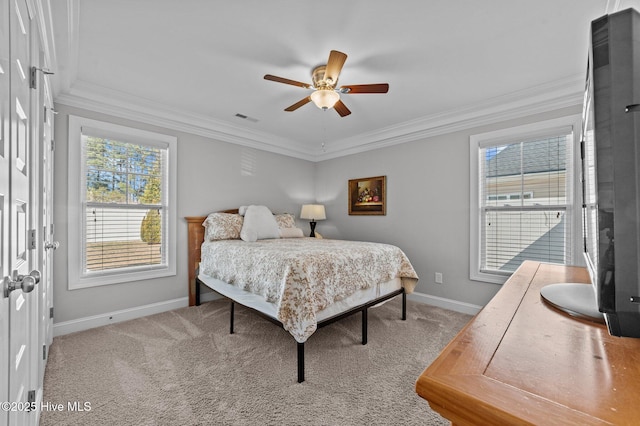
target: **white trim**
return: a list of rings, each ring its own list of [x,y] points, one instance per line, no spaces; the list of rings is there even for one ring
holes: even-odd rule
[[[551,82],[490,99],[457,109],[446,111],[378,130],[374,132],[332,142],[325,147],[327,152],[317,156],[317,161],[348,155],[450,133],[481,126],[519,118],[563,108],[581,105],[583,100],[584,74]]]
[[[188,297],[184,297],[176,299],[170,300],[112,312],[56,323],[53,326],[54,337],[98,327],[134,319],[188,306]]]
[[[185,113],[151,101],[82,81],[76,81],[68,92],[59,95],[55,98],[56,103],[89,110],[169,129],[201,136],[226,142],[311,161],[312,157],[306,152],[306,148],[299,142],[274,136],[263,132],[255,131],[193,113]]]
[[[477,143],[478,148],[485,148],[497,146],[510,143],[515,140],[525,142],[551,137],[555,135],[572,133],[574,130],[573,123],[567,124],[566,118],[562,118],[533,123],[526,125],[502,129],[490,132],[471,136]],[[557,121],[560,125],[554,126],[552,124]],[[544,123],[549,123],[549,127],[545,126]]]
[[[67,321],[53,324],[54,336],[58,336],[125,321],[143,317],[189,306],[188,305],[188,297],[184,297],[175,299],[107,313]],[[214,292],[203,292],[200,299],[202,303],[216,300],[223,297]]]
[[[480,198],[478,180],[480,162],[479,149],[494,141],[498,143],[510,139],[528,138],[540,134],[547,134],[548,129],[570,128],[573,134],[573,184],[571,228],[573,239],[572,255],[575,260],[579,251],[577,235],[581,235],[580,205],[581,197],[575,176],[580,174],[580,163],[577,159],[576,152],[579,152],[579,143],[581,135],[581,115],[577,114],[553,119],[474,135],[470,136],[469,150],[470,158],[470,195],[469,214],[470,218],[469,271],[471,280],[499,284],[503,284],[511,276],[480,272],[480,253],[479,246],[480,242],[481,216],[478,212]]]
[[[69,226],[68,231],[69,250],[68,263],[68,289],[72,290],[103,285],[114,284],[176,275],[177,207],[177,137],[95,120],[77,116],[69,115],[68,148],[68,224],[83,224],[81,207],[83,196],[82,180],[82,153],[81,144],[82,128],[88,127],[123,136],[125,140],[139,141],[145,140],[152,144],[161,145],[168,151],[168,207],[167,266],[140,271],[130,272],[114,270],[110,273],[92,277],[83,277],[81,273],[83,231],[80,226]]]
[[[580,74],[495,98],[462,108],[424,117],[353,137],[336,140],[325,146],[325,150],[318,148],[310,148],[298,142],[263,132],[254,131],[194,114],[186,114],[149,101],[82,81],[74,81],[73,88],[55,97],[56,103],[89,110],[210,138],[305,160],[316,162],[377,149],[480,126],[523,117],[568,107],[580,106],[583,100],[584,75]]]
[[[45,26],[44,33],[49,45],[45,54],[45,63],[48,69],[56,74],[55,77],[50,78],[54,97],[61,93],[67,92],[77,78],[78,68],[79,29],[80,15],[80,0],[36,0],[38,9],[42,14],[39,23]],[[66,24],[65,31],[54,31],[54,16],[61,19],[62,26]]]
[[[53,324],[53,332],[55,337],[130,320],[156,314],[181,308],[188,306],[188,297],[184,297],[175,299],[106,313]],[[482,308],[481,306],[468,303],[417,292],[415,292],[407,295],[408,300],[418,303],[430,305],[471,315],[477,314]],[[201,297],[202,303],[219,299],[223,297],[214,292],[202,292]]]
[[[481,306],[454,300],[417,292],[412,293],[407,295],[408,300],[423,304],[440,307],[441,308],[471,315],[476,315],[483,307]]]

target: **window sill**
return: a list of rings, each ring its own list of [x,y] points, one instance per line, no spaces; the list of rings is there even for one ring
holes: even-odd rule
[[[493,274],[482,272],[472,272],[470,275],[470,280],[477,281],[501,285],[505,283],[509,278],[511,274],[507,275],[503,275]]]
[[[116,273],[107,275],[84,277],[77,277],[74,279],[70,279],[68,287],[69,290],[75,290],[115,284],[120,284],[130,282],[161,278],[165,277],[176,276],[176,272],[175,267],[167,267],[161,268],[134,272]]]

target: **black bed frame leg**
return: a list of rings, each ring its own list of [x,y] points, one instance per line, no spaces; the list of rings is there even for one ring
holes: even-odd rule
[[[368,324],[368,310],[369,309],[365,308],[362,311],[362,345],[366,345],[367,343],[368,329],[367,330]]]
[[[201,290],[199,281],[196,278],[195,285],[195,304],[196,306],[200,306],[200,292]]]
[[[235,305],[233,301],[231,301],[230,312],[230,334],[234,334],[234,309]]]
[[[406,320],[406,290],[405,292],[403,288],[402,295],[402,319],[403,321]]]
[[[304,343],[299,343],[298,341],[297,346],[297,353],[298,375],[298,383],[300,383],[304,382],[305,378],[304,377]]]

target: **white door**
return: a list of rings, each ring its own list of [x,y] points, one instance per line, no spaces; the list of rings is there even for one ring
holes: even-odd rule
[[[53,208],[53,122],[54,118],[53,105],[48,84],[42,72],[38,72],[36,85],[38,100],[34,103],[39,106],[44,105],[44,108],[36,108],[32,111],[38,111],[34,131],[37,135],[35,142],[38,147],[37,159],[33,165],[39,169],[38,178],[33,190],[37,197],[35,209],[38,212],[35,219],[37,232],[37,243],[34,253],[36,269],[41,272],[41,279],[36,289],[38,293],[38,334],[37,347],[39,348],[36,361],[38,366],[38,379],[36,393],[36,403],[41,400],[46,361],[48,356],[48,349],[53,339],[53,323],[52,312],[53,304],[52,293],[53,253],[59,243],[54,241]],[[43,64],[43,55],[40,54],[40,64]]]
[[[10,104],[9,100],[10,90],[10,79],[9,74],[11,65],[9,55],[10,50],[9,39],[9,0],[0,0],[0,239],[1,243],[0,250],[0,280],[11,273],[9,265],[9,204],[9,176],[10,162],[9,158],[10,138]],[[8,401],[9,373],[9,346],[8,342],[9,336],[9,299],[0,293],[0,402]],[[0,410],[0,425],[8,424],[8,413]]]
[[[44,249],[43,260],[41,268],[42,276],[42,289],[45,294],[43,298],[45,310],[43,317],[45,344],[50,345],[53,339],[53,300],[52,295],[53,255],[59,244],[55,239],[55,235],[53,219],[53,203],[54,149],[53,130],[54,114],[52,101],[46,90],[45,95],[45,109],[43,139],[41,144],[43,157],[41,165],[42,175],[42,182],[41,195],[43,239],[41,247]]]
[[[6,228],[2,238],[6,261],[3,265],[3,310],[7,309],[0,316],[8,320],[8,362],[1,367],[6,370],[8,365],[8,388],[6,401],[11,405],[7,418],[5,412],[0,412],[2,422],[12,426],[35,424],[36,412],[24,410],[25,405],[36,397],[29,392],[34,389],[33,360],[36,352],[33,330],[37,333],[37,297],[32,291],[36,283],[29,275],[31,267],[29,230],[32,219],[32,186],[33,164],[29,161],[34,147],[30,119],[30,35],[32,14],[24,0],[8,1],[10,51],[9,78],[10,82],[9,105],[10,138],[7,171],[2,173],[0,188],[8,188],[8,220],[4,221]]]

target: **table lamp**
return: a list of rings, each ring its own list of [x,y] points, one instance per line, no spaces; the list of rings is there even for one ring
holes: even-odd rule
[[[316,220],[322,220],[326,219],[326,217],[324,205],[314,204],[308,204],[302,206],[300,218],[303,219],[311,220],[310,224],[311,230],[310,237],[315,237],[315,232]]]

